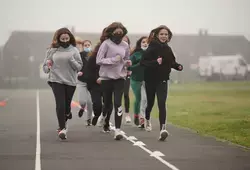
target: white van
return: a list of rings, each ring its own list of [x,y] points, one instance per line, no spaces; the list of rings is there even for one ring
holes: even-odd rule
[[[203,56],[199,57],[198,66],[199,75],[202,77],[207,78],[217,78],[221,79],[219,80],[226,79],[232,79],[230,80],[237,79],[246,79],[250,71],[250,65],[248,65],[245,59],[240,55],[230,55],[226,56]]]

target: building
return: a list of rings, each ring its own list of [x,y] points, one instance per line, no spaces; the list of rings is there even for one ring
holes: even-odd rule
[[[182,73],[173,72],[172,77],[174,79],[178,79],[182,81],[191,81],[197,79],[198,73],[195,73],[189,66],[198,62],[199,56],[212,55],[228,55],[241,54],[250,64],[250,43],[244,36],[240,35],[211,35],[206,31],[201,31],[196,34],[190,35],[182,35],[180,34],[174,35],[170,44],[176,56],[178,62],[183,64],[185,69]],[[39,66],[43,61],[45,57],[45,53],[51,42],[53,36],[53,32],[24,31],[13,31],[11,35],[6,43],[3,48],[4,75],[10,77],[29,77],[32,71],[35,76],[39,78]],[[84,33],[76,32],[75,35],[92,41],[94,46],[99,40],[100,34],[96,33]],[[143,35],[137,34],[129,34],[132,46],[135,45],[136,40]],[[33,67],[30,67],[30,60],[31,56],[34,58]]]

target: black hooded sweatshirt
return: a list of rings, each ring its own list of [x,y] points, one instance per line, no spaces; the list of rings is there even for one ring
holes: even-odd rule
[[[86,76],[85,71],[86,68],[85,68],[88,62],[88,53],[84,51],[80,52],[80,54],[83,64],[82,68],[80,72],[83,72],[83,75],[82,76],[78,76],[78,80],[82,82],[85,82],[85,84],[87,80]]]
[[[169,80],[169,77],[171,72],[171,68],[173,68],[179,71],[178,67],[183,65],[176,62],[176,60],[171,48],[167,43],[162,43],[156,40],[153,40],[149,45],[148,49],[145,51],[140,62],[141,65],[145,67],[144,76],[145,83],[146,82],[154,82],[165,81]],[[157,59],[161,57],[162,59],[162,64],[160,65],[158,64]]]

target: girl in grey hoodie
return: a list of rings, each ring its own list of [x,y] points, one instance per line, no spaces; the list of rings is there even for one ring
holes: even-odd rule
[[[66,124],[67,120],[72,118],[71,109],[70,105],[76,88],[77,80],[77,74],[81,69],[83,64],[78,50],[75,46],[76,46],[75,38],[70,31],[66,28],[62,28],[57,31],[51,47],[47,52],[46,57],[43,64],[43,71],[49,74],[48,83],[52,89],[55,98],[56,106],[56,110],[59,126],[58,132],[58,136],[62,139],[67,139],[67,133]]]
[[[112,97],[114,93],[115,124],[115,134],[114,139],[119,140],[123,138],[123,136],[120,129],[121,127],[122,118],[123,110],[121,105],[122,97],[124,90],[124,82],[127,75],[127,67],[131,65],[131,61],[129,60],[130,50],[128,45],[126,42],[122,41],[123,37],[127,34],[127,30],[120,22],[115,22],[108,26],[105,32],[107,38],[101,45],[97,54],[96,63],[100,66],[99,75],[99,79],[101,82],[104,100],[104,112],[107,113],[105,120],[105,123],[103,129],[104,132],[110,132],[110,127],[109,122],[110,118],[113,108],[113,104]]]

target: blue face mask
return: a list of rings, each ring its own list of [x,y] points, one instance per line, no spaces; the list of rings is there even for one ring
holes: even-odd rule
[[[145,47],[141,46],[141,48],[144,52],[148,47],[148,46]]]
[[[90,46],[89,48],[84,48],[85,53],[86,52],[90,52],[91,50]]]

